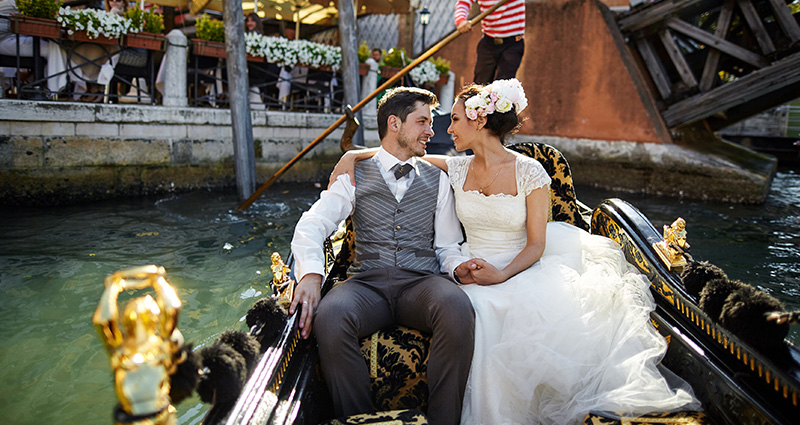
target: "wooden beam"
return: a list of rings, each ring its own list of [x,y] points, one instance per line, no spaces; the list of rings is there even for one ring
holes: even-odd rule
[[[783,0],[768,0],[768,1],[774,12],[774,17],[778,22],[786,36],[790,39],[792,44],[800,41],[800,27],[792,15],[788,5]]]
[[[715,49],[708,49],[710,50],[706,59],[699,87],[701,91],[706,91],[710,89],[714,83],[721,54],[719,50]],[[735,4],[735,0],[725,0],[716,23],[716,28],[714,36],[724,40],[728,31],[733,13],[733,9]]]
[[[796,72],[800,65],[800,53],[796,53],[788,57],[776,62],[765,68],[756,71],[733,82],[727,83],[707,92],[702,93],[672,105],[664,111],[662,115],[668,126],[672,128],[702,120],[714,114],[740,105],[762,96],[777,92],[784,88],[800,81],[800,72]]]
[[[691,25],[677,18],[672,18],[667,21],[667,26],[674,30],[682,33],[722,52],[741,60],[758,68],[769,65],[769,61],[764,57],[723,39],[715,36],[701,29]]]
[[[643,38],[637,38],[635,41],[638,49],[643,59],[652,79],[656,86],[663,100],[666,99],[672,95],[671,84],[664,71],[663,66],[655,53],[652,46],[649,41]]]
[[[738,0],[738,4],[740,9],[756,39],[764,55],[769,55],[775,52],[775,48],[755,8],[750,0]]]
[[[683,9],[698,6],[708,0],[664,0],[662,1],[637,11],[624,16],[617,21],[620,29],[623,33],[630,33],[647,27],[662,21],[666,18],[677,13]]]
[[[633,46],[628,44],[623,35],[619,29],[614,15],[607,6],[599,3],[599,9],[618,52],[621,59],[630,77],[653,127],[658,139],[663,143],[672,143],[672,138],[671,133],[664,122],[657,104],[657,95],[654,88],[649,83],[647,75],[647,70],[643,67],[641,62],[634,57]]]
[[[658,34],[667,52],[682,80],[688,87],[693,88],[697,87],[698,83],[683,55],[674,40],[671,32],[667,29],[662,29]]]

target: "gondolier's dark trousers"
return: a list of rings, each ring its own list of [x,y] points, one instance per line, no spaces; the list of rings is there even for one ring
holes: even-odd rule
[[[370,390],[369,370],[360,350],[360,339],[390,325],[399,324],[433,334],[427,369],[427,378],[429,390],[428,419],[431,425],[459,424],[463,398],[472,358],[474,341],[474,312],[468,297],[454,282],[442,276],[410,269],[382,268],[360,273],[335,287],[321,301],[312,327],[319,345],[322,372],[332,396],[337,417],[361,413],[374,412]]]

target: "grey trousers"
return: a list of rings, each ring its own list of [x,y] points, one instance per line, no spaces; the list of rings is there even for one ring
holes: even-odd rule
[[[360,273],[332,289],[320,302],[313,326],[319,349],[322,373],[332,396],[336,415],[340,417],[360,413],[374,412],[370,390],[369,370],[360,350],[360,339],[390,325],[399,324],[432,334],[432,338],[427,373],[429,391],[428,418],[431,425],[450,424],[457,425],[460,421],[461,408],[473,352],[474,338],[474,312],[468,297],[455,283],[445,277],[411,269],[381,268]]]

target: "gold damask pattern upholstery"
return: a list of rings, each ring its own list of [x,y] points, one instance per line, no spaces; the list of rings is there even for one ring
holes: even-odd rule
[[[427,405],[428,391],[426,382],[427,372],[427,362],[430,346],[430,337],[417,330],[399,326],[394,326],[375,333],[369,338],[362,339],[361,350],[369,365],[373,398],[377,410],[391,410],[416,408],[424,410]]]
[[[595,414],[587,414],[584,420],[584,425],[653,425],[657,424],[662,425],[704,425],[710,423],[706,414],[702,412],[690,411],[682,412],[648,415],[640,417],[622,417],[618,419],[614,419]]]
[[[581,217],[569,165],[565,157],[554,147],[541,143],[521,143],[508,146],[508,148],[538,160],[543,166],[552,180],[550,188],[551,206],[550,221],[563,221],[588,231],[589,227],[588,223]]]
[[[377,410],[416,409],[425,409],[427,404],[428,390],[426,380],[426,364],[429,348],[429,337],[415,330],[399,326],[384,329],[363,340],[361,348],[366,361],[370,365],[373,400]],[[510,146],[509,148],[539,160],[552,179],[551,188],[551,221],[564,221],[589,231],[588,225],[579,213],[569,165],[561,153],[551,146],[540,143],[524,143]],[[346,280],[346,272],[354,257],[354,235],[352,223],[348,217],[346,225],[346,233],[340,250],[329,273],[329,279],[336,281]]]
[[[412,409],[410,410],[399,410],[383,412],[379,412],[374,414],[362,414],[349,416],[345,418],[337,419],[325,422],[319,425],[363,425],[367,424],[376,425],[428,425],[428,420],[420,410]]]

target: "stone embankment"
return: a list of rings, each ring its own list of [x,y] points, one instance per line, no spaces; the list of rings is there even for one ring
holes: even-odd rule
[[[230,110],[224,109],[129,105],[35,102],[0,99],[0,203],[5,205],[24,204],[53,204],[163,192],[235,186]],[[337,119],[339,115],[259,110],[251,112],[252,116],[258,182],[264,182]],[[342,130],[335,131],[282,177],[280,181],[324,181],[340,155],[339,142]],[[377,131],[366,131],[367,142],[377,143]],[[364,119],[366,128],[375,128],[374,119]]]

